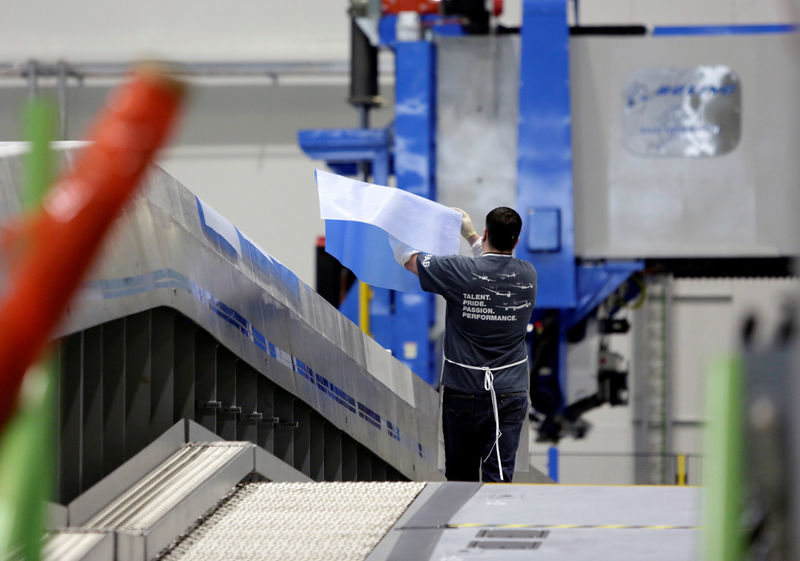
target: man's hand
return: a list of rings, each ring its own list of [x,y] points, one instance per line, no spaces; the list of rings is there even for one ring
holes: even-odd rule
[[[474,226],[468,213],[463,210],[459,208],[453,207],[453,209],[459,211],[462,215],[461,234],[465,240],[470,241],[471,236],[477,236]]]
[[[403,243],[393,236],[389,235],[389,243],[392,249],[395,260],[401,265],[405,267],[406,263],[410,260],[411,256],[419,252],[419,251]]]

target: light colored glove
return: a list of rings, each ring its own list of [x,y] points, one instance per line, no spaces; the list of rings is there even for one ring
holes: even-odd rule
[[[453,207],[453,209],[459,211],[462,215],[461,234],[464,239],[469,240],[470,237],[477,234],[473,224],[470,217],[468,213],[463,210],[459,208]]]
[[[482,238],[479,237],[471,246],[471,250],[473,254],[474,257],[479,257],[482,253]]]
[[[395,260],[403,267],[415,253],[419,253],[419,251],[405,244],[393,236],[389,235],[389,243],[392,249]]]

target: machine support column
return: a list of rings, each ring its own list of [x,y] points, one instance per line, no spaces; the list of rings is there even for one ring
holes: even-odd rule
[[[519,103],[517,209],[523,218],[523,228],[516,256],[534,263],[541,279],[548,279],[538,289],[536,308],[576,308],[576,268],[574,242],[574,221],[569,58],[569,32],[567,20],[567,0],[524,0],[521,48]]]
[[[395,171],[398,187],[425,198],[435,200],[435,128],[436,124],[435,75],[436,67],[435,44],[425,41],[398,42],[396,46],[396,106],[395,129]],[[436,360],[432,350],[434,345],[429,340],[429,331],[434,321],[435,303],[433,295],[396,293],[394,303],[396,319],[392,349],[399,349],[398,358],[429,383],[437,384],[438,371],[435,367]]]

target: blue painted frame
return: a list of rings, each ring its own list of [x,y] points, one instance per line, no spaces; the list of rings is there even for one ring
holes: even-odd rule
[[[569,84],[569,35],[566,0],[524,0],[521,40],[518,149],[517,209],[524,218],[544,208],[558,211],[557,230],[545,237],[557,240],[558,251],[532,251],[527,243],[518,245],[517,256],[533,263],[541,279],[537,296],[537,307],[552,308],[573,308],[576,304],[576,275],[575,268],[571,125],[571,114]],[[531,220],[523,220],[523,229],[520,239],[528,242]]]
[[[373,183],[387,185],[390,171],[395,171],[398,187],[435,201],[435,44],[425,41],[392,43],[396,57],[396,94],[395,120],[391,130],[361,129],[307,130],[298,132],[298,143],[308,156],[324,161],[337,172],[354,173],[354,162],[369,161],[373,165]],[[370,321],[372,336],[421,378],[433,385],[438,384],[438,372],[433,351],[435,344],[428,335],[435,318],[435,301],[432,294],[407,294],[373,287],[370,305]],[[357,321],[356,298],[352,288],[340,310],[352,321]]]
[[[653,36],[664,36],[733,35],[769,34],[782,33],[792,33],[797,32],[800,27],[796,24],[741,24],[737,25],[717,25],[695,26],[655,26],[652,33]]]
[[[313,159],[322,160],[334,171],[344,174],[356,174],[356,163],[364,160],[371,164],[374,183],[387,185],[391,166],[391,132],[383,129],[328,129],[326,130],[303,130],[298,132],[298,143],[305,153]],[[392,334],[391,323],[385,318],[390,314],[392,295],[390,290],[372,287],[370,322],[373,337],[382,345],[396,353],[397,349],[392,346]],[[354,323],[358,324],[358,283],[352,286],[340,308],[341,312]],[[339,225],[332,223],[328,226],[335,228]]]
[[[536,310],[557,310],[559,319],[559,383],[566,388],[566,332],[592,311],[635,272],[644,268],[641,261],[581,264],[576,261],[574,245],[574,206],[572,180],[571,112],[569,88],[569,31],[567,21],[568,0],[524,0],[520,76],[517,208],[524,217],[530,212],[556,217],[534,229],[525,223],[516,256],[534,263],[541,279]],[[399,187],[435,201],[436,45],[431,41],[397,42],[395,36],[396,16],[386,16],[380,20],[379,33],[383,45],[394,49],[396,57],[396,118],[391,130],[325,130],[301,131],[297,137],[301,147],[310,157],[326,161],[329,166],[340,173],[355,173],[355,161],[372,161],[374,182],[386,185],[393,170]],[[370,311],[373,337],[430,384],[438,383],[438,369],[433,343],[427,335],[435,319],[435,302],[432,295],[406,294],[375,288]],[[352,294],[341,310],[353,320],[357,312]],[[426,15],[423,19],[436,31],[435,17]],[[440,30],[448,35],[458,31],[446,26]]]
[[[395,87],[394,164],[398,187],[431,200],[436,200],[435,177],[436,77],[436,48],[434,43],[425,41],[395,43],[396,83]],[[429,383],[434,385],[438,384],[434,343],[429,337],[429,332],[435,321],[435,300],[433,295],[397,293],[395,297],[395,323],[393,347],[401,351],[396,356]],[[405,356],[405,350],[415,350],[416,356]]]
[[[568,382],[566,368],[567,332],[595,309],[634,273],[643,269],[643,262],[638,261],[579,264],[575,257],[570,90],[569,31],[567,19],[568,0],[524,0],[521,49],[519,104],[517,209],[525,218],[517,256],[532,262],[537,269],[540,280],[536,306],[538,310],[553,309],[558,311],[559,325],[558,380],[563,394]],[[533,226],[537,214],[549,219]]]

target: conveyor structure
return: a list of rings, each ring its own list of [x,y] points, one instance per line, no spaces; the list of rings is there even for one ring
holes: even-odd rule
[[[70,308],[60,331],[58,502],[68,504],[182,418],[190,419],[227,440],[251,441],[314,480],[441,480],[438,468],[437,414],[438,394],[338,312],[284,266],[162,170],[153,168],[143,189],[120,220],[101,257]],[[20,212],[19,191],[24,145],[13,144],[0,147],[0,224],[7,223]],[[59,146],[61,163],[69,166],[75,146]]]
[[[382,561],[452,559],[471,556],[512,561],[536,555],[537,559],[597,559],[599,554],[612,554],[619,559],[675,560],[693,558],[699,535],[697,515],[698,488],[620,487],[420,482],[313,482],[251,443],[224,441],[191,421],[180,422],[69,506],[63,526],[46,537],[44,560],[189,561],[203,559]]]
[[[666,543],[647,559],[685,559],[696,534],[696,489],[557,488],[548,486],[443,483],[438,466],[438,392],[395,359],[266,252],[163,171],[154,166],[143,189],[125,213],[60,328],[57,494],[43,556],[49,560],[246,559],[428,559],[477,554],[517,560],[536,548],[543,559],[563,556],[565,551],[596,552],[633,543],[637,555],[656,539]],[[18,191],[23,144],[0,146],[0,225],[19,213]],[[528,465],[527,450],[522,445],[514,481],[547,480]],[[644,517],[649,528],[635,527],[644,507],[657,499],[662,507]],[[61,163],[69,165],[77,146],[58,146]]]

